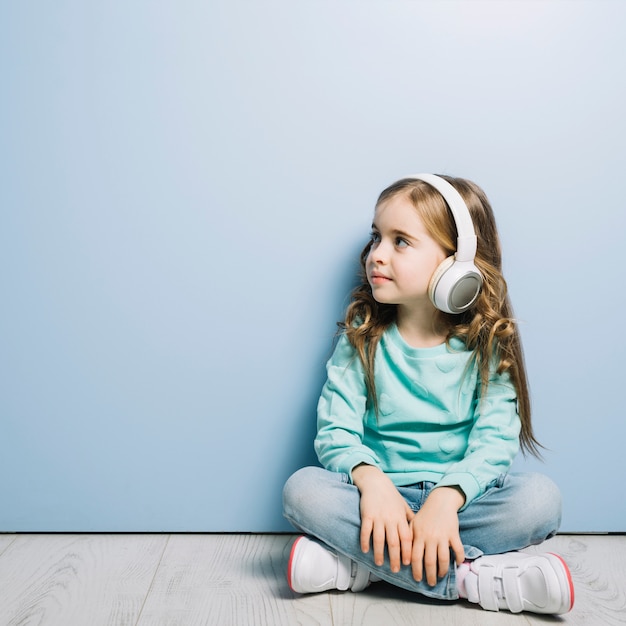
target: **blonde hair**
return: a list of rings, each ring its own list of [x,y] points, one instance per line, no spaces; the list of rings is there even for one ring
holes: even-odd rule
[[[494,362],[498,374],[508,373],[516,390],[518,409],[521,421],[520,443],[523,452],[539,456],[540,445],[533,433],[529,390],[521,340],[508,295],[507,285],[502,273],[501,248],[493,212],[487,197],[480,187],[465,179],[442,176],[461,194],[469,210],[477,237],[477,248],[475,263],[483,275],[483,286],[477,300],[469,310],[457,315],[437,311],[437,324],[446,334],[448,343],[455,337],[461,339],[472,353],[472,358],[478,370],[481,383],[481,395],[485,394]],[[369,398],[377,412],[378,405],[374,376],[374,364],[376,348],[385,329],[396,319],[396,305],[378,303],[373,297],[365,272],[365,264],[372,244],[369,240],[360,256],[361,263],[360,284],[353,290],[344,321],[339,324],[358,354],[364,369]],[[405,196],[414,205],[431,236],[449,256],[455,253],[457,235],[455,222],[443,197],[430,185],[420,180],[402,179],[385,189],[379,196],[376,207],[398,195]]]

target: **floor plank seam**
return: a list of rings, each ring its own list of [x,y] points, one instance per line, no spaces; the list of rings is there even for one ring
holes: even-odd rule
[[[137,619],[134,626],[139,626],[141,621],[144,610],[150,596],[153,590],[155,582],[162,564],[164,556],[166,552],[171,538],[171,534],[167,534],[167,540],[166,540],[158,562],[156,566],[149,586],[143,599],[142,604],[137,616]]]

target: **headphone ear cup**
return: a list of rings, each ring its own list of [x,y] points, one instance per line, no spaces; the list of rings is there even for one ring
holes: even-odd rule
[[[454,256],[449,256],[437,266],[430,280],[428,291],[430,300],[436,308],[442,310],[437,301],[442,299],[438,298],[437,289],[442,277],[453,264],[455,260]]]
[[[455,314],[461,313],[470,308],[480,293],[482,282],[482,276],[472,261],[457,261],[453,255],[443,261],[436,269],[429,284],[429,296],[434,306],[443,312]]]

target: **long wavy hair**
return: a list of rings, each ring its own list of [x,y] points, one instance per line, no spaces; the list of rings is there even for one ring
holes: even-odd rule
[[[472,361],[476,366],[481,380],[481,395],[485,394],[494,365],[498,374],[508,372],[516,390],[518,409],[521,421],[520,443],[522,451],[540,457],[540,445],[533,432],[529,389],[521,340],[508,295],[507,285],[502,273],[501,247],[493,211],[483,190],[471,181],[442,175],[461,194],[469,210],[477,237],[477,248],[475,263],[483,275],[483,285],[479,297],[469,310],[455,315],[437,311],[436,325],[445,333],[447,344],[453,338],[460,338],[472,353]],[[374,299],[366,274],[366,263],[372,244],[370,240],[361,252],[360,282],[354,289],[343,321],[339,325],[358,354],[364,369],[369,399],[377,413],[378,403],[374,373],[375,352],[382,334],[396,319],[396,305],[379,303]],[[457,235],[456,226],[449,208],[440,193],[424,181],[407,178],[393,183],[380,194],[376,207],[398,195],[403,195],[413,204],[430,235],[449,256],[455,254]]]

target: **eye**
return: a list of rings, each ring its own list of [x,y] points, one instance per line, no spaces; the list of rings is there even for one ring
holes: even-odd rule
[[[409,245],[406,239],[405,239],[401,237],[396,237],[395,242],[396,247],[403,248],[408,246]]]
[[[370,240],[372,244],[379,243],[381,239],[380,233],[376,231],[372,231],[370,234]]]

